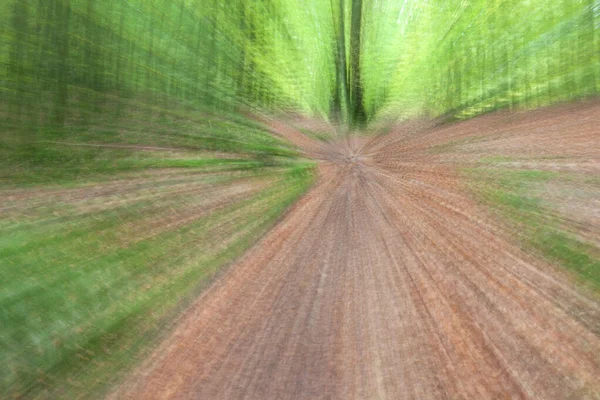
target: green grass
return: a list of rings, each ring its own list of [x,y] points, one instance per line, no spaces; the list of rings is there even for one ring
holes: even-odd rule
[[[104,104],[98,112],[85,114],[74,112],[70,114],[65,126],[54,126],[35,113],[23,115],[23,118],[31,118],[30,122],[25,128],[20,122],[5,118],[0,129],[0,182],[21,184],[81,180],[93,175],[110,175],[124,170],[174,167],[193,168],[219,164],[224,168],[253,167],[252,163],[273,165],[283,159],[296,160],[300,154],[285,141],[271,134],[257,121],[234,114],[211,114],[206,111],[156,110],[147,104],[122,102],[124,106],[120,116],[116,117],[111,103]],[[165,149],[162,155],[158,156],[156,151],[135,148],[136,146]],[[235,155],[231,157],[215,157],[209,153],[217,153]],[[215,159],[234,158],[253,161],[214,160]],[[186,162],[172,155],[185,155]],[[70,100],[76,110],[77,97]]]
[[[201,173],[192,174],[184,183],[191,185],[201,181],[214,188],[259,179],[271,182],[262,190],[173,228],[159,230],[156,235],[144,237],[145,229],[134,235],[128,230],[137,227],[152,226],[152,221],[170,215],[168,209],[195,210],[195,198],[169,190],[181,184],[182,179],[148,185],[156,194],[133,202],[95,211],[76,210],[80,204],[44,204],[45,210],[28,209],[22,217],[4,223],[0,235],[0,273],[3,277],[0,293],[0,360],[0,385],[2,397],[53,398],[98,397],[117,381],[120,373],[138,362],[175,315],[196,295],[217,270],[237,257],[274,223],[278,216],[308,188],[312,181],[312,163],[298,163],[261,170],[251,169],[217,179]],[[85,200],[85,205],[93,204],[93,200]]]
[[[532,243],[539,248],[544,249],[544,253],[550,258],[576,272],[584,281],[589,282],[598,290],[600,287],[600,260],[596,258],[592,255],[593,248],[580,241],[566,233],[559,230],[554,230],[548,229],[532,238]]]
[[[45,124],[24,132],[4,124],[0,152],[0,200],[3,208],[0,235],[0,398],[99,398],[140,362],[189,302],[193,300],[219,270],[233,261],[270,228],[280,215],[310,187],[314,176],[314,164],[299,158],[297,151],[252,120],[238,115],[211,115],[190,111],[155,113],[131,106],[122,118],[112,118],[110,113],[100,113],[83,122],[75,117],[60,129]]]
[[[304,134],[309,137],[317,140],[326,142],[332,139],[332,134],[327,132],[316,132],[312,130],[304,128],[298,127],[297,129]]]
[[[500,211],[502,216],[512,225],[525,246],[535,249],[547,259],[569,270],[581,283],[595,291],[600,291],[600,268],[599,249],[589,243],[583,241],[565,229],[562,216],[549,205],[543,202],[544,185],[572,180],[573,176],[549,171],[496,169],[488,168],[473,168],[465,171],[477,195],[487,204]]]

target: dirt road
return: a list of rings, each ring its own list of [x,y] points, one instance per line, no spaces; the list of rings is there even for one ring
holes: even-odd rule
[[[443,136],[447,141],[449,133],[417,135],[401,129],[384,139],[343,141],[322,145],[299,140],[310,155],[320,160],[318,184],[290,210],[283,220],[196,302],[173,333],[136,374],[113,397],[136,399],[485,399],[512,398],[567,399],[597,398],[600,394],[600,304],[584,295],[554,268],[523,252],[470,197],[457,172],[460,161],[427,151]]]

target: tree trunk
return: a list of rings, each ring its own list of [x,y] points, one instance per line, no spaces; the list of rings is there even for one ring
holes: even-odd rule
[[[333,105],[333,112],[336,118],[341,122],[351,122],[350,114],[351,110],[350,103],[350,99],[348,87],[348,74],[346,62],[345,18],[345,0],[339,0],[339,26],[336,22],[337,19],[334,12],[333,1],[332,4],[333,22],[337,26],[335,50],[336,70],[336,84]]]
[[[351,29],[350,36],[350,88],[352,125],[355,127],[360,127],[364,125],[366,121],[366,114],[363,102],[363,91],[361,79],[360,57],[361,53],[362,4],[362,0],[352,0]]]

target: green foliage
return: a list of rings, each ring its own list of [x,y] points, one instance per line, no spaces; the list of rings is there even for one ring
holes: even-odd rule
[[[40,126],[82,123],[101,112],[116,118],[129,117],[123,106],[133,104],[153,119],[183,109],[217,113],[255,110],[294,111],[323,116],[348,114],[347,123],[382,116],[449,115],[461,119],[504,107],[537,107],[598,94],[600,76],[600,3],[596,0],[524,1],[508,0],[437,0],[433,1],[317,0],[306,2],[295,0],[234,0],[226,2],[219,0],[112,0],[100,2],[91,0],[7,0],[0,7],[1,15],[7,18],[0,37],[0,84],[5,122],[16,123],[23,141],[37,141],[36,130]]]
[[[600,3],[596,0],[525,1],[507,0],[436,0],[432,1],[404,0],[400,1],[370,1],[366,10],[363,53],[363,82],[365,90],[365,102],[369,116],[390,115],[409,117],[417,115],[435,116],[446,115],[463,119],[500,108],[526,107],[533,108],[596,95],[599,89],[600,67],[600,44],[598,33],[600,22]]]
[[[161,179],[137,174],[119,175],[121,181],[88,181],[71,185],[68,189],[58,186],[36,186],[42,195],[19,201],[10,200],[2,204],[10,210],[0,225],[0,273],[3,277],[0,290],[0,398],[97,398],[123,376],[120,372],[134,365],[169,323],[198,293],[219,268],[236,258],[270,227],[279,215],[310,186],[313,176],[311,163],[293,163],[283,168],[246,168],[234,173],[207,174],[206,166],[185,160],[174,164],[186,170],[167,174]],[[243,196],[230,195],[223,205],[209,206],[230,188],[254,182],[268,184]],[[43,191],[52,199],[58,196],[62,201],[46,201]],[[220,160],[226,164],[240,162]],[[164,160],[170,166],[175,160]],[[11,211],[23,207],[23,212]]]
[[[19,140],[29,143],[45,138],[48,126],[92,125],[99,116],[114,119],[136,119],[159,121],[166,116],[192,112],[204,114],[202,120],[233,113],[263,110],[271,112],[291,110],[325,115],[328,111],[332,84],[331,23],[330,2],[321,1],[308,4],[286,1],[235,0],[227,2],[212,0],[147,1],[137,0],[113,0],[100,2],[92,0],[8,0],[1,5],[0,11],[6,22],[0,35],[0,89],[3,94],[0,103],[4,107],[2,140]]]
[[[269,133],[254,115],[295,112],[325,116],[329,111],[333,71],[331,5],[327,2],[241,0],[11,0],[0,2],[0,15],[5,23],[0,30],[0,196],[3,214],[0,227],[0,398],[98,398],[145,355],[172,320],[199,292],[216,272],[252,245],[313,182],[313,164],[301,159],[291,144]]]

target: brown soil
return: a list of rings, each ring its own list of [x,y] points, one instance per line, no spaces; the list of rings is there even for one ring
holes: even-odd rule
[[[574,111],[566,109],[520,115],[498,114],[451,126],[427,127],[427,123],[399,127],[387,136],[369,140],[355,139],[326,144],[315,142],[277,123],[270,125],[319,160],[319,182],[287,214],[284,219],[193,304],[173,333],[112,397],[132,399],[459,399],[535,398],[544,399],[590,399],[600,395],[600,303],[542,261],[525,254],[471,198],[458,170],[486,156],[523,154],[530,157],[561,153],[578,166],[597,171],[600,152],[597,144],[600,107],[592,105]]]

